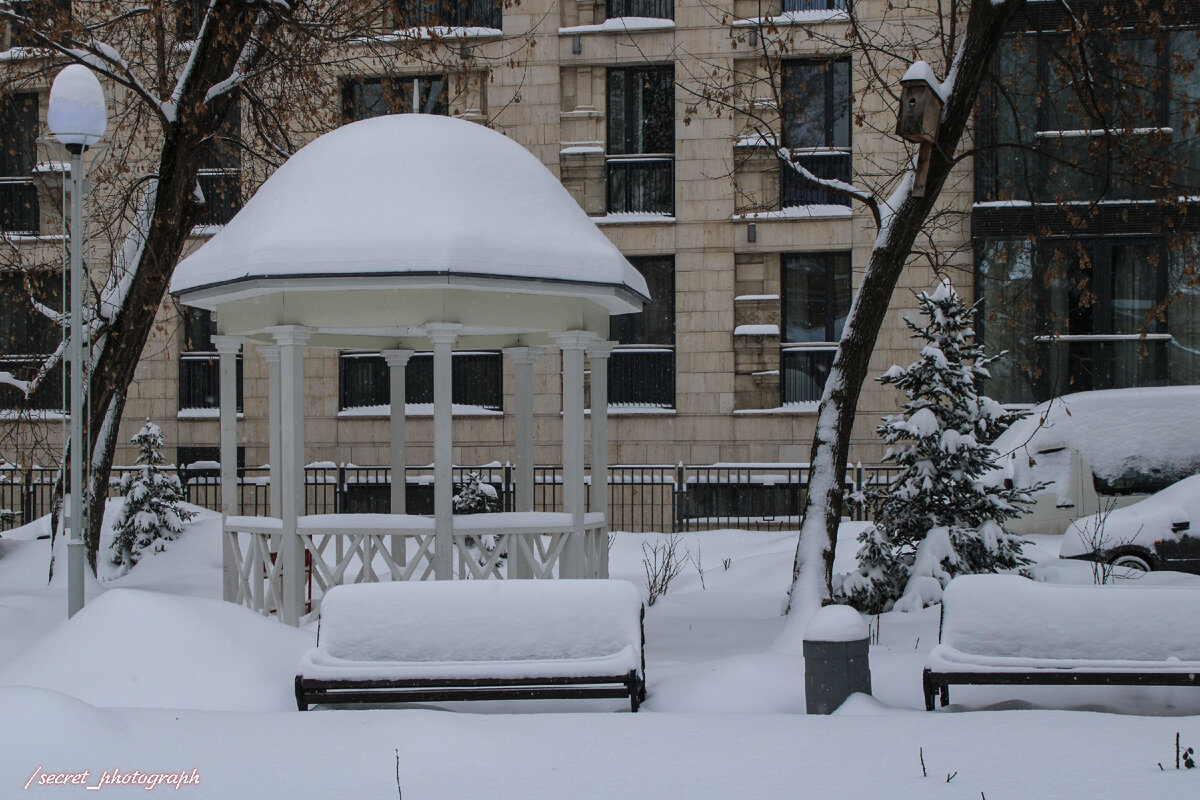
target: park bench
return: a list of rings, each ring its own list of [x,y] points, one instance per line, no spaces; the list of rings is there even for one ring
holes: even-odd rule
[[[303,712],[308,706],[490,699],[578,698],[628,698],[634,712],[645,698],[643,608],[640,594],[632,584],[617,580],[473,580],[375,583],[338,586],[329,590],[321,606],[317,646],[303,655],[295,681],[296,704]]]
[[[926,710],[933,710],[936,696],[945,705],[949,704],[949,685],[1113,685],[1200,686],[1200,596],[1200,588],[1158,586],[1078,586],[1041,584],[1015,575],[983,575],[955,578],[943,594],[939,642],[927,659],[922,678]]]

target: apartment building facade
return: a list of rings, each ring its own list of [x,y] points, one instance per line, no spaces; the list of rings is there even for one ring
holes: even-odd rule
[[[890,134],[897,113],[890,95],[861,88],[871,81],[898,82],[905,64],[894,60],[880,76],[854,42],[843,0],[593,0],[401,2],[368,48],[347,54],[343,73],[313,90],[327,97],[328,117],[309,121],[306,136],[380,113],[444,113],[490,125],[533,152],[646,278],[653,300],[641,314],[613,319],[610,376],[610,459],[615,465],[806,462],[821,388],[877,232],[867,211],[781,167],[775,145],[753,122],[768,118],[802,164],[819,176],[886,186],[912,155],[908,146]],[[989,386],[1001,400],[1028,404],[1068,390],[1197,382],[1198,314],[1185,287],[1195,267],[1190,249],[1168,244],[1163,222],[1180,211],[1154,205],[1135,184],[1099,186],[1070,176],[1092,171],[1089,132],[1054,105],[1054,69],[1046,67],[1058,23],[1031,12],[998,57],[997,73],[1033,98],[1027,109],[981,100],[976,139],[1025,136],[1027,156],[967,158],[941,195],[937,221],[901,279],[870,367],[872,377],[918,352],[902,319],[915,313],[913,295],[945,274],[967,300],[981,299],[981,336],[1018,356]],[[213,336],[221,321],[166,301],[131,390],[119,440],[126,443],[147,418],[161,425],[177,462],[216,460],[218,380]],[[388,463],[388,370],[378,353],[311,351],[305,365],[307,460],[377,466]],[[51,158],[35,140],[44,127],[45,93],[37,88],[3,95],[0,156],[0,224],[12,248],[59,248]],[[468,466],[513,458],[512,368],[498,352],[463,352],[455,355],[455,462]],[[256,181],[240,149],[216,143],[199,173],[209,215],[194,237],[197,248],[251,196]],[[267,463],[267,365],[250,345],[239,362],[239,462]],[[27,351],[3,354],[14,374],[54,347],[58,333],[29,312],[24,276],[4,274],[6,341],[25,342]],[[551,350],[535,366],[535,461],[555,463],[561,438],[560,358]],[[1182,30],[1134,57],[1174,97],[1200,98],[1194,79],[1176,62],[1196,54],[1195,33]],[[419,354],[408,366],[409,462],[432,461],[431,359]],[[851,458],[876,464],[883,454],[873,428],[903,400],[892,390],[870,381],[861,395]],[[1189,178],[1194,154],[1184,107],[1165,97],[1144,125],[1154,146],[1183,148]],[[1063,195],[1106,204],[1084,224],[1061,210]],[[780,61],[763,60],[754,48],[767,33],[788,43]],[[854,9],[863,20],[887,21],[891,3],[863,0]],[[51,381],[36,404],[52,410],[59,390]],[[232,115],[224,142],[237,141],[241,119]],[[123,445],[115,463],[130,463],[134,452]],[[421,153],[380,153],[381,158],[419,158]],[[1031,160],[1041,165],[1033,182],[1024,171]],[[728,84],[748,77],[751,86],[734,92]]]

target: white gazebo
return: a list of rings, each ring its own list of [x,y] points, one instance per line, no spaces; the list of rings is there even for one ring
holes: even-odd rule
[[[182,303],[216,312],[221,379],[220,415],[222,508],[225,519],[225,596],[296,624],[319,603],[318,591],[336,583],[373,580],[500,576],[495,557],[482,565],[467,557],[466,538],[492,532],[508,537],[507,577],[586,577],[606,574],[605,491],[592,491],[592,509],[585,508],[584,357],[591,359],[592,474],[603,488],[607,471],[606,387],[609,316],[639,311],[649,296],[645,282],[536,157],[508,138],[477,124],[440,116],[408,114],[375,118],[344,126],[313,141],[281,166],[225,228],[177,267],[170,290]],[[392,514],[305,516],[303,361],[306,347],[380,350],[391,368]],[[502,349],[515,368],[515,513],[453,516],[451,354],[454,349]],[[243,341],[256,346],[270,364],[270,517],[237,517],[235,380],[236,354]],[[549,343],[562,349],[564,513],[533,512],[532,366]],[[405,365],[417,350],[432,350],[434,366],[435,518],[405,515]],[[305,593],[306,551],[311,562],[311,592]]]

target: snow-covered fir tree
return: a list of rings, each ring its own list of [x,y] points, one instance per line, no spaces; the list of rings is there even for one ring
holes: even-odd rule
[[[972,328],[973,310],[964,305],[947,280],[931,292],[917,294],[923,325],[904,320],[914,337],[923,343],[919,360],[905,368],[893,365],[879,380],[904,392],[908,399],[901,413],[886,417],[877,431],[889,447],[883,462],[898,465],[899,473],[889,485],[868,488],[858,499],[870,507],[876,524],[859,535],[858,569],[836,581],[837,598],[871,614],[895,608],[916,609],[940,599],[941,589],[956,575],[1012,569],[1029,563],[1020,553],[1024,542],[1005,530],[1004,522],[1026,512],[1037,487],[1013,488],[989,477],[997,453],[989,444],[1023,413],[1009,411],[976,389],[996,357],[985,357]]]
[[[162,430],[156,425],[149,420],[131,441],[139,446],[138,468],[126,473],[120,483],[119,492],[124,498],[122,509],[113,526],[112,563],[123,567],[122,575],[138,562],[144,549],[152,548],[157,552],[163,550],[164,542],[175,538],[182,532],[183,524],[195,517],[196,513],[182,507],[185,496],[177,476],[159,469],[165,460],[160,452],[164,442]]]
[[[465,475],[463,480],[452,500],[455,514],[471,514],[497,512],[501,510],[500,500],[495,487],[489,483],[477,472],[472,472]],[[474,554],[479,566],[484,567],[497,547],[505,548],[502,537],[491,534],[486,534],[477,538],[468,536],[465,543]],[[502,570],[507,556],[506,551],[499,555],[498,568]]]

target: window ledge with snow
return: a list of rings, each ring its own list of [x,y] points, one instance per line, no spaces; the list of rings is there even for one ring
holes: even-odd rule
[[[669,214],[652,212],[615,212],[597,217],[591,217],[592,221],[598,225],[623,224],[673,224],[676,220],[674,216]]]
[[[69,414],[58,410],[28,410],[0,409],[0,420],[7,421],[61,421],[69,419]]]
[[[177,419],[182,420],[196,420],[219,419],[220,415],[220,408],[189,408],[187,409],[180,409],[177,413]],[[244,412],[239,411],[236,415],[238,419],[244,419]]]
[[[221,231],[225,225],[212,224],[207,225],[199,225],[193,226],[190,235],[196,237],[210,237]]]
[[[607,416],[611,417],[618,416],[676,416],[676,409],[657,406],[614,404],[607,407]],[[590,416],[591,408],[585,410],[585,415]]]
[[[733,332],[733,336],[780,336],[779,326],[775,324],[744,324],[736,326]]]
[[[819,407],[819,401],[800,401],[802,402],[789,403],[775,408],[759,409],[737,409],[732,412],[736,415],[806,415],[816,413]]]
[[[343,409],[338,412],[338,419],[369,418],[391,418],[390,405],[378,405]],[[505,412],[478,406],[454,404],[452,408],[453,417],[502,417]],[[434,407],[432,403],[415,403],[405,405],[405,417],[432,417],[434,413]]]
[[[802,25],[849,21],[849,15],[846,10],[838,9],[815,9],[800,11],[790,11],[764,17],[742,19],[732,22],[732,28],[753,28],[775,26]]]
[[[603,155],[605,152],[605,148],[602,142],[570,142],[565,144],[560,150],[560,156],[578,155],[587,154],[596,154]]]
[[[849,206],[829,204],[807,205],[792,206],[773,211],[750,212],[739,214],[735,214],[730,218],[735,221],[747,221],[809,219],[850,219],[853,215],[853,209]]]
[[[24,242],[66,242],[69,237],[64,234],[53,234],[19,233],[0,231],[0,240],[19,243]]]
[[[503,31],[497,28],[466,26],[429,26],[398,29],[388,33],[359,38],[356,43],[368,44],[387,43],[399,43],[417,41],[448,41],[491,40],[503,38]]]
[[[645,32],[674,30],[676,22],[672,19],[641,17],[615,17],[598,24],[564,27],[558,28],[559,36],[635,32]]]

